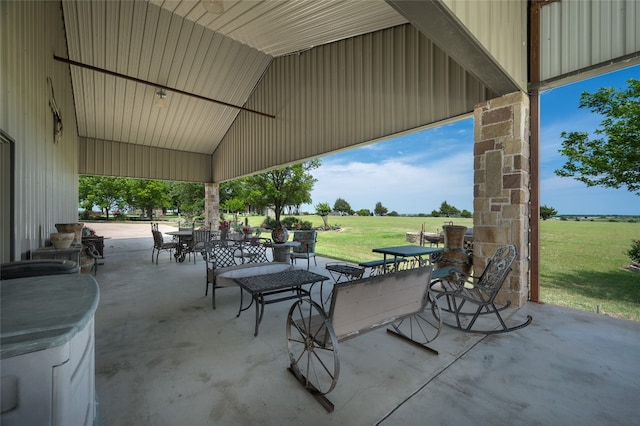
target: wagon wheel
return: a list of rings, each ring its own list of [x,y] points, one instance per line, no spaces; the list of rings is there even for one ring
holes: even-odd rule
[[[320,395],[325,395],[335,388],[339,373],[339,362],[337,350],[337,340],[333,329],[322,308],[315,302],[309,299],[301,299],[291,306],[287,319],[287,337],[290,360],[290,369],[299,381],[309,390]]]
[[[436,300],[429,290],[425,296],[426,302],[423,310],[416,314],[412,315],[392,324],[392,328],[399,334],[406,337],[423,346],[431,342],[437,338],[440,333],[442,323],[439,305]]]

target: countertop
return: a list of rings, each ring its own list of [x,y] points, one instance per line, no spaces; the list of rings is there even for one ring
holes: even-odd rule
[[[95,314],[99,301],[99,287],[93,276],[84,274],[64,274],[12,279],[0,281],[0,358],[3,359],[62,345],[69,341],[91,321]]]

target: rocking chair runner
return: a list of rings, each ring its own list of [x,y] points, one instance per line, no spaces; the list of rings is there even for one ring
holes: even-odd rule
[[[527,316],[526,322],[513,326],[508,327],[499,313],[510,306],[510,301],[498,308],[495,303],[495,299],[505,281],[517,254],[515,245],[507,245],[499,248],[491,258],[481,276],[477,278],[456,271],[449,277],[433,281],[430,288],[438,301],[444,299],[445,303],[440,303],[440,307],[443,313],[453,314],[455,318],[455,324],[449,323],[443,319],[443,323],[463,331],[489,334],[500,333],[516,330],[528,326],[532,321],[532,316]],[[500,328],[488,329],[474,329],[473,327],[479,317],[487,314],[495,314],[500,324]],[[473,309],[463,309],[471,304]]]

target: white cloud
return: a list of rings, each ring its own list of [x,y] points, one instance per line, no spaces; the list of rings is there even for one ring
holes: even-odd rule
[[[332,205],[338,197],[345,199],[354,210],[365,209],[373,210],[378,200],[390,211],[394,210],[401,214],[420,213],[428,213],[439,208],[443,200],[461,210],[466,209],[472,212],[473,196],[473,159],[470,152],[442,158],[434,158],[422,161],[420,165],[415,165],[413,159],[410,163],[402,158],[394,158],[377,163],[367,163],[356,161],[345,163],[326,162],[312,174],[318,180],[312,192],[313,206],[304,206],[303,209],[313,211],[316,204],[326,202]]]

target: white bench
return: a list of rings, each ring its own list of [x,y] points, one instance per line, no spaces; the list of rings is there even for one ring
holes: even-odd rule
[[[430,293],[429,287],[431,279],[432,267],[426,266],[342,283],[334,284],[329,311],[325,312],[322,306],[309,298],[299,300],[291,306],[287,319],[287,335],[290,364],[289,370],[298,380],[329,412],[333,411],[333,404],[324,396],[334,389],[339,373],[338,344],[384,326],[392,325],[387,331],[422,348],[432,350],[426,345],[439,335],[441,324],[439,309]]]

